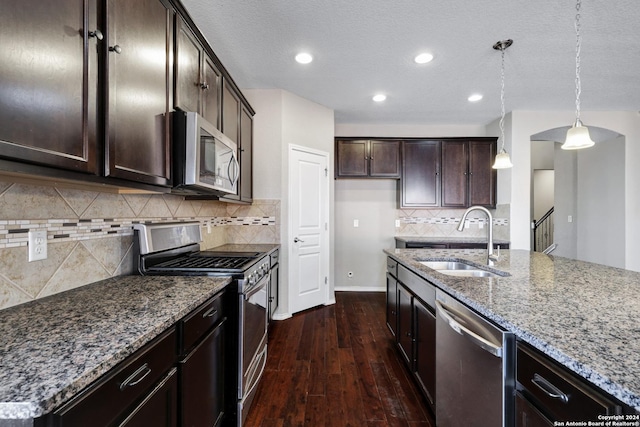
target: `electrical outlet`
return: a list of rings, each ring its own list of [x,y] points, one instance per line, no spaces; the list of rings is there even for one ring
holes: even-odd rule
[[[396,219],[395,222],[395,227],[398,228],[400,227],[400,220]]]
[[[354,219],[353,222],[353,227],[355,228],[359,227],[359,221],[358,219]]]
[[[47,259],[47,234],[46,230],[30,230],[28,233],[28,262]]]

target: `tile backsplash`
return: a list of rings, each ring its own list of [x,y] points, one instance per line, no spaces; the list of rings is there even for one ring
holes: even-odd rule
[[[465,209],[418,209],[414,210],[404,209],[396,211],[396,218],[400,223],[400,227],[396,228],[396,235],[401,236],[442,237],[477,237],[484,238],[487,232],[486,227],[488,220],[485,214],[479,211],[472,211],[468,217],[469,227],[460,232],[456,230]],[[509,217],[510,205],[499,205],[491,211],[493,216],[494,234],[494,239],[509,240],[510,236]]]
[[[12,306],[108,278],[133,272],[133,222],[199,221],[202,225],[203,235],[202,248],[208,248],[227,243],[279,243],[280,200],[255,200],[252,205],[229,204],[217,201],[187,200],[180,196],[164,194],[117,194],[7,182],[0,182],[0,309]],[[32,229],[47,230],[48,254],[47,260],[28,262],[28,232]]]

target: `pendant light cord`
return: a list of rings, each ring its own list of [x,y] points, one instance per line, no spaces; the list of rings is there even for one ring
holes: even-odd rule
[[[500,49],[501,53],[501,90],[500,94],[501,106],[501,118],[499,124],[501,135],[502,144],[501,145],[501,152],[505,151],[504,147],[505,147],[504,125],[505,111],[505,75],[504,68],[505,48],[504,44]]]
[[[576,9],[575,25],[576,37],[576,74],[575,81],[576,87],[575,91],[576,97],[576,121],[578,122],[580,119],[580,100],[581,90],[580,67],[581,39],[580,28],[580,18],[581,0],[577,0]]]

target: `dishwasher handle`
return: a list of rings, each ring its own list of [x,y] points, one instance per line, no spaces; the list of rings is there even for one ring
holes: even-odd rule
[[[441,301],[436,300],[436,306],[438,312],[452,329],[460,335],[469,339],[472,343],[493,355],[499,358],[502,358],[503,352],[503,347],[492,343],[483,337],[465,327],[455,320],[447,309],[445,305],[440,302]]]

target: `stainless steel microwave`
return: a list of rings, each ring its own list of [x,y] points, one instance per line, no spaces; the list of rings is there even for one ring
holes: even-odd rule
[[[192,112],[174,111],[173,116],[173,171],[174,187],[171,191],[178,194],[201,195],[211,194],[216,195],[233,194],[237,193],[237,187],[240,171],[240,167],[237,158],[237,144],[196,113]]]

